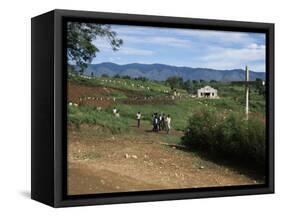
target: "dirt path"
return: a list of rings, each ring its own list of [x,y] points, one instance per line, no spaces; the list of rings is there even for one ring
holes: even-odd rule
[[[175,146],[174,139],[181,136],[183,132],[173,131],[168,135],[164,132],[156,133],[150,132],[148,126],[138,129],[134,127],[133,132],[126,135],[118,135],[106,137],[107,134],[98,127],[92,127],[84,125],[79,130],[69,129],[68,148],[68,192],[70,195],[81,194],[89,194],[111,192],[138,191],[164,189],[189,188],[252,184],[258,183],[255,180],[224,167],[202,159],[190,152],[182,151]]]

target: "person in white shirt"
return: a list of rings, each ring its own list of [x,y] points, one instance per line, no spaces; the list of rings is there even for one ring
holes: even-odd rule
[[[113,109],[113,114],[116,115],[117,110],[115,106]]]
[[[140,128],[140,126],[141,114],[139,111],[136,115],[137,121],[137,127]]]
[[[167,134],[168,134],[171,128],[171,119],[170,115],[167,115],[166,120],[166,126]]]
[[[119,110],[116,110],[115,116],[119,118],[120,116]]]

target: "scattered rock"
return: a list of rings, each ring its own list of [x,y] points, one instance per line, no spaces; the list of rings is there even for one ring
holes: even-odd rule
[[[126,153],[124,156],[126,159],[130,157],[129,154]]]
[[[134,159],[135,159],[139,158],[135,155],[130,156]]]
[[[204,166],[200,166],[199,169],[204,169]]]

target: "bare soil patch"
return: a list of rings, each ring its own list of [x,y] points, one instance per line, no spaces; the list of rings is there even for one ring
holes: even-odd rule
[[[167,134],[164,132],[154,133],[149,131],[149,127],[144,125],[143,128],[134,128],[133,133],[125,135],[110,135],[99,127],[95,126],[82,125],[79,130],[73,127],[69,127],[68,140],[68,192],[70,195],[83,194],[91,194],[113,192],[136,191],[167,189],[190,188],[194,188],[218,186],[228,186],[237,185],[258,184],[256,180],[238,172],[203,159],[193,153],[180,150],[175,143],[166,141]],[[168,137],[181,136],[183,132],[172,130]]]
[[[94,86],[80,85],[68,84],[68,100],[71,102],[76,103],[80,105],[91,105],[99,107],[107,107],[117,103],[121,103],[133,105],[137,105],[150,104],[154,105],[161,104],[173,104],[176,102],[170,98],[164,96],[156,97],[146,97],[142,91],[138,91],[125,89],[108,87]],[[109,95],[118,92],[123,94],[128,98],[124,99],[113,99],[115,98]]]

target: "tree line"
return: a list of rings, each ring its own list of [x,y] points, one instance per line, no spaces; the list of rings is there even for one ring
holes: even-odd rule
[[[165,83],[171,87],[171,89],[183,89],[187,91],[189,93],[196,93],[197,90],[202,87],[208,84],[210,84],[219,83],[215,80],[206,81],[202,79],[198,80],[188,80],[184,81],[182,77],[176,76],[172,76],[168,78],[167,78],[165,82]]]

